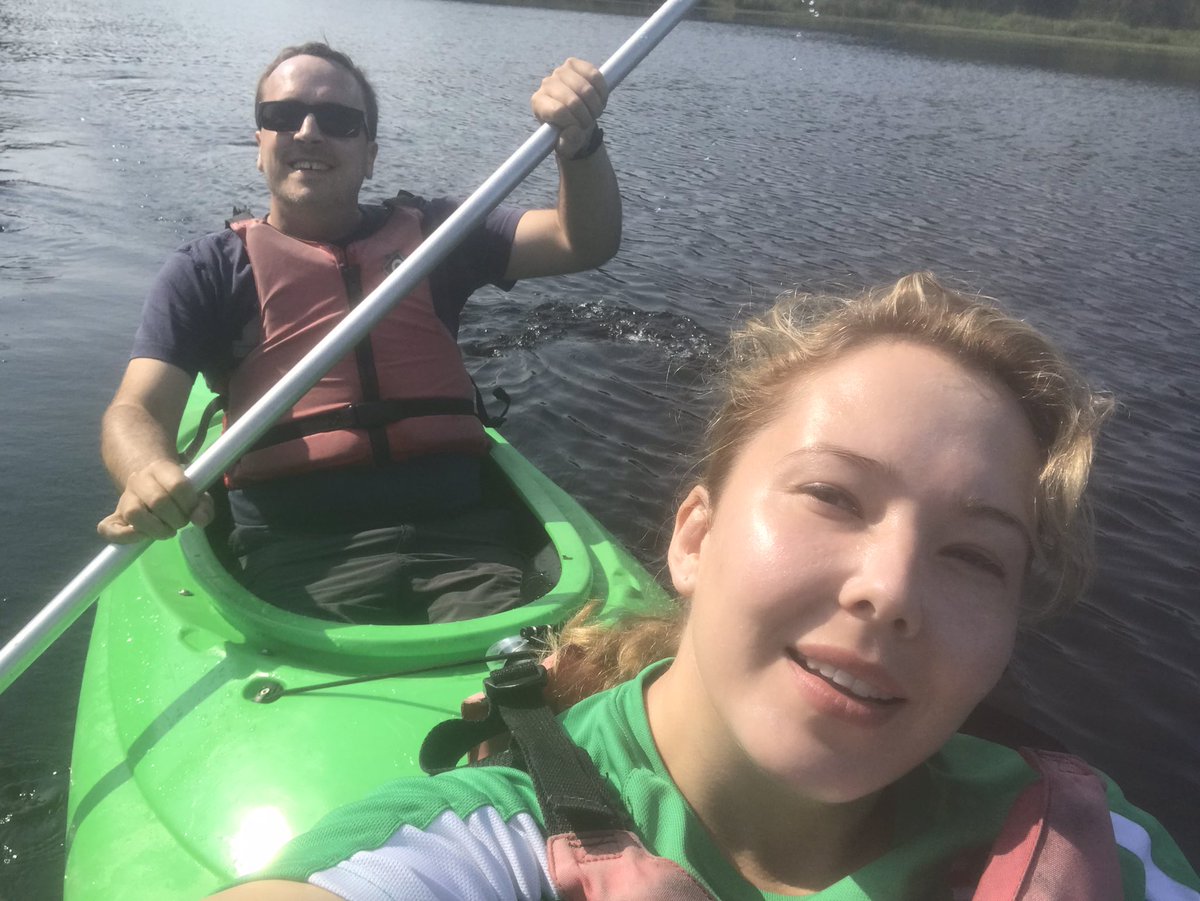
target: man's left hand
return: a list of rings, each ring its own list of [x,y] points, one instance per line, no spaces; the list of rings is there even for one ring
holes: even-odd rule
[[[556,151],[562,159],[570,159],[589,142],[597,121],[607,102],[608,88],[603,76],[595,66],[581,59],[569,58],[544,79],[541,86],[531,99],[532,112],[540,122],[551,124],[561,129]]]

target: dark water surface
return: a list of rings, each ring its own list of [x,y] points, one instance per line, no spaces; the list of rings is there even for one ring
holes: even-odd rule
[[[936,58],[830,34],[686,22],[616,94],[605,124],[626,203],[626,244],[603,271],[481,294],[469,309],[462,340],[482,383],[502,382],[515,398],[507,436],[655,567],[665,521],[708,402],[696,383],[734,320],[787,287],[859,287],[923,267],[966,280],[1049,330],[1123,401],[1098,461],[1102,571],[1086,602],[1061,623],[1024,637],[1010,679],[1041,725],[1118,779],[1131,797],[1167,822],[1193,861],[1200,862],[1200,666],[1200,433],[1200,236],[1200,91],[1195,86],[1060,73],[1018,64]],[[6,511],[0,519],[0,633],[7,638],[101,548],[91,529],[115,500],[96,457],[97,421],[121,374],[147,283],[167,252],[245,207],[265,211],[252,136],[251,91],[259,68],[284,44],[322,36],[354,53],[381,89],[381,152],[370,197],[404,187],[424,194],[470,192],[532,130],[526,100],[541,76],[565,54],[604,59],[637,24],[627,17],[419,0],[269,0],[188,7],[133,0],[0,4],[0,458]],[[72,716],[86,638],[86,616],[0,699],[0,899],[54,899],[60,891]],[[517,203],[544,205],[554,192],[550,165],[519,190]]]

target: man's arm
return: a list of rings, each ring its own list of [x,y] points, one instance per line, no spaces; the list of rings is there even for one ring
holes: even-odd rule
[[[202,527],[211,521],[214,510],[210,496],[199,494],[185,477],[176,449],[176,435],[194,377],[174,365],[148,358],[132,359],[114,398],[102,419],[101,446],[102,459],[121,495],[115,511],[99,523],[96,531],[110,543],[129,543],[146,538],[168,538],[190,521]]]
[[[603,145],[582,159],[571,159],[592,140],[598,118],[607,103],[608,89],[598,69],[583,60],[569,59],[545,79],[530,101],[536,119],[562,128],[555,153],[560,176],[557,208],[527,211],[518,222],[505,279],[510,280],[569,273],[599,266],[616,254],[621,238],[621,200],[616,178]]]

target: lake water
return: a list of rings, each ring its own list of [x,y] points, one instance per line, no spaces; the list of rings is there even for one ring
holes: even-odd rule
[[[604,124],[627,208],[623,251],[601,271],[478,294],[464,323],[463,344],[482,384],[503,383],[514,398],[507,437],[656,567],[666,522],[708,402],[697,382],[735,320],[787,288],[856,288],[923,267],[964,280],[1052,332],[1122,403],[1098,459],[1101,572],[1085,603],[1060,623],[1023,637],[1006,689],[1028,705],[1031,719],[1117,778],[1131,797],[1167,822],[1194,863],[1200,862],[1200,589],[1200,365],[1200,90],[1195,85],[1054,71],[1015,61],[953,59],[826,33],[686,21],[615,94]],[[168,251],[244,209],[266,210],[252,139],[251,91],[259,70],[281,45],[322,37],[352,53],[380,88],[380,161],[366,195],[468,193],[532,131],[527,98],[541,77],[566,54],[602,61],[638,23],[630,17],[422,0],[216,0],[199,7],[134,0],[0,5],[0,462],[7,512],[0,520],[0,635],[8,637],[101,548],[91,529],[115,500],[96,457],[98,418],[121,375],[147,283]],[[55,899],[60,891],[73,710],[89,623],[86,615],[0,699],[0,899]],[[543,206],[554,196],[549,163],[517,191],[516,203]]]

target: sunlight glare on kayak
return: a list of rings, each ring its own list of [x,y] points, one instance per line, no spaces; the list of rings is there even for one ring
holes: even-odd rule
[[[235,833],[230,840],[230,858],[233,862],[236,876],[241,877],[260,869],[270,862],[276,854],[293,836],[294,832],[283,813],[275,807],[252,808],[244,814]]]

